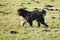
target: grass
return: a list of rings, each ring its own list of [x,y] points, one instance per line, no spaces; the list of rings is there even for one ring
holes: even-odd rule
[[[47,16],[46,14],[45,19],[46,23],[50,26],[47,28],[43,28],[42,25],[38,28],[37,26],[37,22],[35,21],[34,20],[33,27],[34,28],[30,27],[29,28],[28,22],[23,28],[20,24],[20,23],[22,19],[22,18],[17,15],[17,10],[22,7],[26,7],[27,9],[27,10],[31,11],[34,10],[35,6],[37,8],[42,8],[47,4],[52,4],[50,3],[55,4],[53,5],[58,6],[60,4],[60,0],[56,0],[52,3],[51,0],[47,0],[43,1],[44,0],[38,0],[40,3],[36,3],[37,0],[33,1],[31,0],[16,0],[18,1],[14,0],[0,0],[0,5],[7,5],[5,6],[0,6],[0,40],[60,40],[60,18],[59,20],[60,15],[60,11],[48,11],[47,9]],[[10,32],[12,31],[16,31],[19,33],[15,34],[11,34]],[[56,19],[52,19],[52,16],[56,17],[54,18]],[[21,6],[22,4],[20,3],[26,3],[24,4],[22,5],[24,6]],[[27,4],[27,3],[31,3],[32,4]],[[44,3],[43,4],[43,2],[44,2]],[[44,32],[44,30],[45,30],[45,31]],[[49,31],[46,31],[47,30]]]

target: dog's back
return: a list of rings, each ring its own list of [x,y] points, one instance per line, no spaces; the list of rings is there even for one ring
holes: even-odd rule
[[[34,10],[33,12],[32,10],[31,16],[33,20],[34,20],[41,17],[42,15],[40,11],[38,10]]]

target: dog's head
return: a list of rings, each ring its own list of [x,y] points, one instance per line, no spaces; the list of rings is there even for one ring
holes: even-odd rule
[[[22,12],[25,10],[21,8],[17,10],[17,14],[20,16],[22,16]]]
[[[21,8],[17,10],[19,16],[21,16],[25,17],[31,15],[31,12],[26,10],[22,8]]]

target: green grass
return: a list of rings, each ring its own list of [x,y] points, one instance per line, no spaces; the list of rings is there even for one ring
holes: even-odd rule
[[[34,1],[28,0],[0,0],[0,5],[7,5],[5,6],[0,6],[0,40],[60,40],[60,18],[59,20],[60,15],[60,11],[47,11],[47,16],[46,14],[45,19],[46,23],[50,26],[47,28],[43,28],[42,25],[38,28],[37,26],[37,22],[35,20],[33,23],[33,28],[28,25],[28,23],[25,23],[27,24],[23,27],[20,25],[22,18],[17,15],[17,10],[22,7],[26,7],[27,9],[27,10],[31,11],[34,10],[35,6],[37,8],[41,8],[41,9],[47,4],[52,4],[50,3],[54,4],[55,6],[59,6],[60,2],[60,0],[56,0],[52,3],[51,0],[43,0],[45,1],[41,0],[38,0],[40,3],[36,3],[37,0]],[[19,33],[15,34],[11,34],[10,31],[16,31]],[[42,30],[50,30],[50,32],[46,32]],[[54,19],[50,18],[53,16],[57,18]],[[21,4],[22,3],[24,2],[25,4],[22,5],[24,6],[20,6]],[[31,3],[32,4],[27,4],[27,3]]]

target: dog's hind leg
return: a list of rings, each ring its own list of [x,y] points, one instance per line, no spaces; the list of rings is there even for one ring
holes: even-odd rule
[[[46,29],[48,26],[46,23],[40,23],[46,26],[45,27]]]
[[[44,18],[43,16],[40,20],[41,24],[45,25],[46,29],[48,26],[45,22]]]

